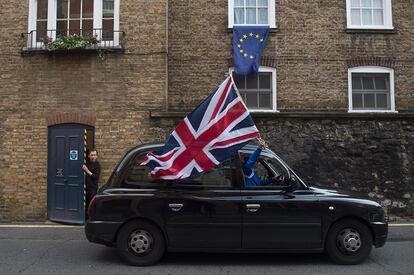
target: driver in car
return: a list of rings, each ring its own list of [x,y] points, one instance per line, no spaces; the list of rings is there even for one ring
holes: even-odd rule
[[[243,166],[243,171],[245,178],[245,185],[248,186],[258,186],[269,185],[278,180],[279,180],[279,177],[277,176],[272,177],[268,177],[264,179],[260,178],[254,168],[255,168],[256,163],[257,163],[262,150],[266,147],[266,142],[261,138],[257,138],[258,146],[258,148],[252,153]]]

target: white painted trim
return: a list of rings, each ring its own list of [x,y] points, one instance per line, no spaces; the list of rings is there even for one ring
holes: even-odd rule
[[[32,30],[34,34],[35,33],[37,28],[36,22],[37,16],[37,6],[36,4],[37,0],[29,0],[29,4],[28,21],[28,35],[30,35],[30,33]],[[35,38],[32,42],[29,38],[27,41],[27,46],[30,47],[36,47],[36,40]],[[36,34],[33,35],[36,36]]]
[[[277,27],[276,22],[276,9],[275,0],[268,0],[268,18],[269,24],[256,24],[252,25],[248,24],[239,24],[235,25],[234,22],[234,0],[228,0],[228,28],[233,28],[233,26],[269,26],[269,28],[275,28]]]
[[[120,25],[120,0],[114,0],[114,31],[119,31]],[[114,46],[118,46],[119,44],[119,37],[120,33],[118,32],[114,32]]]
[[[348,112],[351,113],[399,113],[395,109],[395,97],[394,70],[390,68],[383,67],[377,66],[363,66],[359,67],[348,68]],[[390,89],[390,110],[371,110],[367,109],[361,110],[352,110],[352,73],[388,73],[390,77],[389,81]]]
[[[260,66],[259,68],[259,72],[271,72],[272,74],[272,98],[273,108],[271,109],[250,109],[248,110],[252,113],[278,113],[277,106],[277,72],[276,68],[268,67],[264,66]],[[231,76],[234,70],[234,67],[230,67],[232,68],[229,68],[229,73]]]
[[[390,0],[383,0],[383,5],[384,11],[383,15],[384,21],[384,25],[352,25],[351,22],[351,0],[346,0],[346,7],[347,25],[347,29],[381,29],[392,30],[394,29],[393,25],[392,14],[392,1]]]

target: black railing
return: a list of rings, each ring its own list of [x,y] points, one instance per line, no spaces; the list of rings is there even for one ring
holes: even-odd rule
[[[66,29],[62,30],[33,30],[27,33],[22,33],[22,37],[24,40],[22,48],[25,51],[38,50],[53,51],[77,49],[90,50],[114,50],[123,49],[123,39],[125,35],[123,31],[99,29],[79,29],[73,30]],[[82,42],[78,48],[70,43],[66,46],[65,42],[70,42],[76,40]],[[76,37],[79,39],[66,39],[70,37]]]

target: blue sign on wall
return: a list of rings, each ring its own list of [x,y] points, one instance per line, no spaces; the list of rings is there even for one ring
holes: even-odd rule
[[[78,159],[78,150],[70,150],[70,160],[73,161],[79,160]]]

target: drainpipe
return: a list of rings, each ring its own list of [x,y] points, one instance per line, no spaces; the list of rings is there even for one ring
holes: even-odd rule
[[[168,94],[169,76],[168,67],[169,47],[169,4],[169,0],[166,0],[166,33],[165,46],[165,68],[166,72],[165,83],[165,102],[166,110],[167,112],[169,108],[168,99]]]

